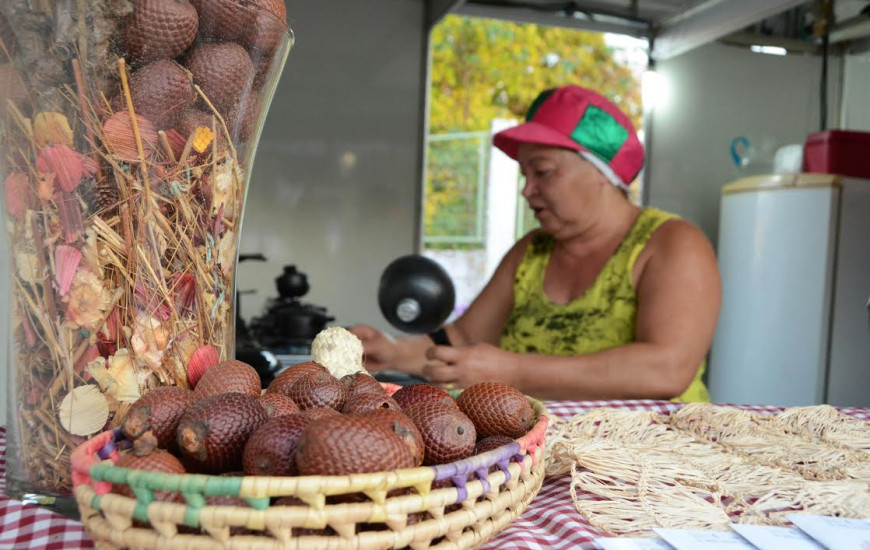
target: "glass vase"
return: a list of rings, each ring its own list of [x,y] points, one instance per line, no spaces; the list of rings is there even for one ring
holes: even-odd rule
[[[293,40],[282,0],[2,0],[0,10],[0,179],[4,184],[2,216],[8,235],[11,295],[2,297],[3,315],[11,315],[8,352],[7,487],[8,496],[72,511],[69,452],[90,436],[118,425],[127,408],[145,392],[162,385],[188,386],[199,368],[234,356],[235,267],[247,184],[262,125]]]

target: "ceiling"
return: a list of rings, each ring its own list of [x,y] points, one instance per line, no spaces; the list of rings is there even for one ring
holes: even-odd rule
[[[461,14],[625,34],[651,39],[653,59],[664,59],[678,55],[706,43],[724,38],[739,43],[762,42],[804,52],[813,52],[819,49],[820,39],[813,32],[813,24],[821,14],[822,0],[432,0],[427,0],[431,24],[448,12]],[[870,36],[870,0],[837,0],[833,2],[835,23],[831,28],[831,41],[863,39]]]

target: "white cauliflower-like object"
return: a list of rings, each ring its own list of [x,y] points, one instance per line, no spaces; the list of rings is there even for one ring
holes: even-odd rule
[[[333,376],[340,378],[346,375],[360,372],[368,374],[362,365],[363,359],[363,346],[361,340],[349,331],[341,327],[328,327],[317,334],[312,343],[311,356],[312,360],[326,367]]]

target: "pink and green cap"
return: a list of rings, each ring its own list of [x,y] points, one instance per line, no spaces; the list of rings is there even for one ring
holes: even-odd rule
[[[493,135],[493,144],[510,157],[516,159],[519,145],[525,143],[554,146],[576,151],[593,164],[617,187],[627,189],[643,167],[644,151],[630,120],[617,106],[601,95],[591,90],[573,85],[543,91],[535,100],[529,109],[524,123]]]

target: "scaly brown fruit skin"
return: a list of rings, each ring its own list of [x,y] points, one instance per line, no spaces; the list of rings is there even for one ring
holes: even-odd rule
[[[194,389],[194,399],[197,401],[225,393],[238,393],[257,398],[261,393],[261,385],[259,375],[253,367],[243,362],[230,359],[217,364],[207,370],[200,379]]]
[[[258,10],[248,2],[241,2],[237,0],[193,0],[192,3],[199,15],[199,27],[200,37],[222,41],[236,41],[243,37],[250,29]]]
[[[456,403],[455,399],[443,390],[430,385],[421,383],[402,387],[392,395],[393,399],[398,403],[403,410],[422,402],[436,402],[455,407]]]
[[[309,424],[304,431],[297,445],[296,463],[301,475],[346,475],[356,473],[380,472],[411,467],[414,463],[414,459],[409,449],[400,438],[387,428],[377,422],[356,416],[338,415],[320,419]]]
[[[408,447],[414,457],[414,465],[419,467],[422,463],[424,458],[424,444],[422,436],[420,432],[412,420],[401,411],[390,409],[376,409],[359,414],[363,417],[382,424],[399,436]]]
[[[369,375],[361,372],[344,375],[340,380],[342,384],[345,387],[349,400],[359,394],[364,394],[386,395],[386,391],[376,379]]]
[[[476,432],[474,425],[470,419],[456,407],[439,402],[428,401],[418,403],[403,411],[415,423],[423,438],[425,449],[423,465],[435,465],[456,461],[471,455],[475,446]]]
[[[270,419],[256,430],[249,439],[245,446],[243,457],[244,474],[262,476],[293,476],[298,475],[298,469],[296,465],[296,452],[298,442],[306,426],[311,422],[310,418],[297,414]]]
[[[160,60],[145,65],[133,73],[130,79],[130,91],[135,111],[152,122],[157,129],[169,129],[193,106],[196,96],[191,80],[188,74],[181,66],[170,60]],[[113,103],[117,111],[127,107],[119,96]]]
[[[520,437],[531,429],[533,420],[533,413],[531,405],[526,397],[517,389],[505,384],[494,382],[482,382],[474,385],[464,390],[457,399],[457,405],[473,422],[481,438],[496,435],[502,435],[514,438]]]
[[[298,413],[300,410],[293,400],[284,395],[276,393],[266,393],[257,398],[260,403],[264,408],[270,418],[285,416]]]
[[[473,454],[481,454],[510,444],[515,442],[515,439],[502,435],[487,436],[479,440],[475,446]]]
[[[131,453],[122,454],[116,463],[115,467],[127,468],[146,471],[176,474],[183,474],[187,473],[181,462],[174,456],[168,452],[160,449],[156,449],[146,456],[137,456]],[[166,502],[176,502],[184,499],[179,493],[161,491],[155,491],[154,496],[157,501]],[[136,498],[133,492],[127,485],[119,484],[113,484],[111,492],[132,498]]]
[[[305,374],[321,372],[328,373],[327,369],[322,365],[313,361],[302,363],[294,365],[281,372],[272,382],[267,389],[265,393],[279,393],[285,395],[289,395],[289,391],[299,378]]]
[[[199,43],[185,56],[184,64],[193,75],[194,82],[200,86],[207,97],[225,118],[232,113],[246,94],[251,90],[254,74],[253,62],[244,48],[232,42]]]
[[[259,9],[255,15],[251,26],[242,38],[242,44],[251,49],[256,50],[267,56],[272,54],[281,42],[284,36],[289,30],[286,20],[286,6],[284,0],[253,0]]]
[[[337,379],[327,372],[319,373],[314,372],[301,376],[289,390],[288,395],[303,411],[307,409],[325,407],[341,411],[346,401],[345,389]]]
[[[401,411],[399,405],[390,397],[385,394],[381,395],[363,393],[347,400],[343,407],[341,412],[345,414],[358,414],[379,409],[389,409]]]
[[[193,44],[197,34],[199,20],[196,10],[188,0],[137,0],[133,5],[133,13],[127,23],[124,34],[125,47],[129,61],[141,63],[163,59],[171,59],[177,57]]]
[[[237,393],[228,393],[214,396],[199,401],[182,416],[177,433],[177,441],[182,454],[200,471],[208,473],[220,473],[242,469],[242,452],[248,439],[268,418],[266,412],[254,397]]]
[[[153,389],[137,400],[130,408],[122,422],[121,427],[122,433],[131,441],[137,439],[149,430],[153,431],[159,447],[172,452],[177,451],[176,433],[179,422],[184,413],[194,402],[193,392],[187,389],[174,386],[164,386]]]

